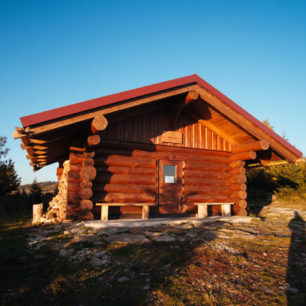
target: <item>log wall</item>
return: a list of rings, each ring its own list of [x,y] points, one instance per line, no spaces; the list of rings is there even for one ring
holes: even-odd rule
[[[246,192],[244,162],[236,161],[232,163],[229,152],[208,151],[180,148],[162,145],[150,146],[135,144],[130,144],[106,142],[102,141],[100,145],[96,147],[94,161],[97,172],[97,176],[93,181],[93,202],[118,202],[122,203],[143,202],[158,202],[158,160],[178,160],[182,162],[181,186],[182,190],[181,195],[181,212],[196,212],[195,202],[235,202],[234,210],[238,214],[243,215],[246,207]],[[110,213],[129,212],[141,212],[141,208],[137,207],[111,207]],[[220,211],[220,207],[214,207],[214,213]]]
[[[94,166],[94,162],[93,158],[94,153],[86,152],[80,152],[72,151],[69,156],[70,166],[70,170],[68,174],[67,208],[66,212],[67,214],[67,219],[77,220],[93,220],[94,218],[92,212],[93,204],[91,200],[93,195],[92,188],[92,181],[96,175],[96,170]]]

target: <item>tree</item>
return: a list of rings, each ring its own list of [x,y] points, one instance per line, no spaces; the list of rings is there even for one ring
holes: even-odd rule
[[[271,129],[274,130],[274,128],[270,123],[268,119],[265,119],[262,123]]]
[[[32,204],[36,204],[41,202],[41,194],[42,192],[40,187],[35,178],[34,180],[30,187],[30,197]]]
[[[1,158],[6,156],[9,150],[10,149],[6,148],[7,137],[3,136],[0,136],[0,161],[1,159]]]
[[[20,184],[20,179],[16,172],[14,167],[14,163],[11,159],[7,160],[2,160],[2,158],[6,157],[7,154],[9,150],[6,146],[7,141],[7,137],[3,136],[0,136],[0,195],[6,195],[12,191],[17,189]]]

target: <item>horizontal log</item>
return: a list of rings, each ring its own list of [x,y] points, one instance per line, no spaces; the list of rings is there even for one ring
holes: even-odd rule
[[[68,202],[73,201],[80,201],[81,199],[80,195],[78,194],[80,193],[72,192],[71,193],[68,189],[67,194],[67,200]]]
[[[146,168],[136,167],[138,168],[130,167],[126,167],[108,166],[99,166],[101,167],[96,167],[97,173],[100,174],[106,174],[104,173],[111,174],[126,174],[147,175],[156,175],[156,169],[152,168]]]
[[[234,161],[230,163],[230,167],[235,168],[237,167],[242,168],[240,167],[245,167],[245,163],[246,165],[245,161],[239,160],[235,160],[237,161]]]
[[[224,186],[190,186],[186,185],[185,187],[184,185],[184,195],[203,194],[213,194],[213,195],[217,193],[218,195],[227,196],[231,194],[232,194],[232,190],[228,188],[224,188]]]
[[[93,119],[91,123],[91,130],[93,134],[97,134],[101,132],[106,129],[107,125],[108,127],[108,122],[104,115],[100,114]]]
[[[229,173],[221,171],[203,171],[191,169],[185,169],[184,172],[184,178],[209,178],[222,179],[227,180],[227,179],[232,176]]]
[[[150,184],[155,186],[156,184],[156,178],[153,176],[130,175],[119,174],[112,174],[108,175],[98,175],[94,181],[94,186],[96,186],[100,184],[129,184],[150,185]]]
[[[80,190],[79,193],[79,194],[81,198],[82,199],[86,200],[92,198],[93,194],[93,193],[92,189],[88,188],[84,188]]]
[[[95,156],[95,152],[93,151],[89,152],[85,152],[84,155],[85,158],[94,158]]]
[[[94,220],[94,216],[91,211],[87,210],[82,210],[84,211],[80,211],[78,214],[78,220],[83,221],[89,221]]]
[[[80,174],[80,176],[82,179],[87,181],[92,180],[96,177],[96,171],[95,167],[91,166],[84,166],[81,171]]]
[[[245,200],[241,200],[237,203],[240,208],[241,209],[245,209],[247,206],[247,201]]]
[[[86,151],[86,147],[82,146],[83,147],[77,146],[71,146],[70,145],[69,150],[75,153],[82,153]]]
[[[240,190],[242,191],[246,191],[247,189],[247,188],[246,184],[234,184],[230,185],[230,187],[231,189],[237,191],[235,190],[240,191]]]
[[[106,158],[95,158],[95,165],[98,166],[103,166],[107,165],[112,166],[118,166],[135,167],[152,168],[156,168],[156,160],[152,159],[132,158],[121,156],[110,156]]]
[[[80,188],[92,188],[93,183],[91,182],[93,181],[82,180],[80,184]]]
[[[138,150],[150,152],[172,152],[181,153],[186,156],[191,155],[192,157],[197,155],[202,156],[218,156],[229,157],[230,153],[226,152],[207,150],[178,147],[165,145],[144,144],[136,143],[127,143],[116,141],[111,141],[101,140],[101,144],[97,147],[104,149],[108,148],[112,149],[127,150],[129,151]]]
[[[232,153],[237,153],[251,151],[268,150],[269,148],[269,144],[267,140],[262,140],[253,142],[250,143],[233,146],[232,147]]]
[[[230,198],[233,199],[245,200],[247,197],[247,192],[245,191],[235,191],[230,194]]]
[[[245,174],[240,174],[238,175],[233,177],[229,179],[229,182],[236,184],[239,183],[237,184],[242,184],[246,183],[247,179]]]
[[[205,203],[224,202],[230,202],[230,201],[229,197],[225,196],[213,195],[197,194],[195,195],[186,195],[185,198],[185,202],[190,203],[201,202]]]
[[[188,169],[206,171],[229,171],[231,168],[226,164],[217,163],[209,162],[195,162],[186,160],[184,163],[184,169]]]
[[[81,164],[84,158],[83,154],[79,153],[71,152],[69,156],[69,159],[70,163],[77,164]]]
[[[116,202],[123,203],[130,203],[143,202],[152,203],[156,201],[155,196],[151,195],[143,194],[137,194],[117,193],[106,193],[102,194],[103,193],[100,194],[95,196],[95,202],[108,202],[112,203]]]
[[[236,167],[238,168],[234,168],[229,172],[232,174],[245,174],[246,172],[245,168],[239,167],[241,168]]]
[[[70,171],[73,172],[80,172],[82,168],[82,165],[80,164],[70,164]]]
[[[67,210],[69,206],[70,208],[75,210],[79,207],[80,203],[80,202],[82,199],[80,197],[76,198],[76,196],[71,194],[70,195],[68,199],[67,197],[67,203],[66,208]]]
[[[70,172],[69,170],[68,177],[68,182],[71,183],[80,183],[82,180],[80,176],[80,173],[78,172]]]
[[[186,105],[192,102],[193,101],[197,100],[199,97],[199,93],[195,90],[190,90],[187,94],[185,98],[184,104]]]
[[[251,160],[255,159],[257,155],[256,156],[256,152],[252,151],[248,151],[250,152],[244,152],[232,154],[230,158],[232,161],[237,160]]]
[[[73,182],[69,182],[68,187],[68,191],[71,192],[79,192],[81,188],[80,189],[80,184],[78,183]]]
[[[240,206],[236,205],[238,206],[234,205],[234,209],[232,210],[234,210],[234,214],[238,216],[247,216],[247,210],[239,207]]]
[[[144,193],[155,194],[156,192],[156,186],[154,185],[145,185],[119,184],[107,184],[103,185],[100,185],[93,187],[94,193],[99,192],[128,193]]]
[[[100,143],[101,139],[99,135],[92,135],[87,138],[87,143],[89,147],[97,146]]]
[[[83,165],[86,166],[94,166],[94,159],[92,158],[85,158],[83,162]]]
[[[162,159],[166,159],[183,160],[187,161],[188,160],[192,162],[201,163],[211,163],[216,164],[214,163],[224,164],[228,164],[230,163],[230,159],[228,157],[215,155],[206,155],[208,154],[198,155],[186,154],[182,152],[175,153],[169,152],[158,152],[157,154],[157,158]]]
[[[204,162],[208,162],[213,161],[223,163],[230,163],[228,156],[219,155],[215,154],[207,154],[207,152],[203,151],[203,154],[194,154],[186,152],[187,151],[182,152],[181,150],[161,152],[155,152],[133,149],[135,150],[123,150],[108,148],[101,149],[96,149],[96,158],[100,157],[102,158],[106,156],[121,156],[137,158],[165,159],[192,160],[196,160]]]
[[[197,188],[199,188],[202,186],[208,186],[206,185],[213,186],[228,186],[230,185],[227,179],[220,179],[214,178],[216,179],[210,178],[198,177],[185,177],[184,180],[184,187],[186,187],[188,185],[201,186]]]
[[[80,208],[83,210],[91,210],[93,207],[93,202],[90,200],[82,200],[80,203]]]
[[[66,212],[66,220],[77,220],[78,214],[77,212],[73,211],[71,212]]]

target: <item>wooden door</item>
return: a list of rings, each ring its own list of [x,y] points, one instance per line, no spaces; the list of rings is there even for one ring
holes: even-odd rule
[[[180,213],[181,184],[181,162],[174,160],[159,160],[159,211],[161,214],[176,213]]]

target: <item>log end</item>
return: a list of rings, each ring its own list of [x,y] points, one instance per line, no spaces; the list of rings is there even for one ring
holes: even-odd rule
[[[108,126],[108,122],[104,115],[101,114],[101,115],[95,117],[92,121],[91,126],[91,130],[93,134],[97,134],[103,131]]]

